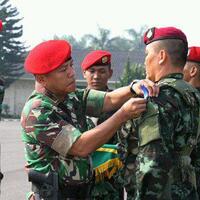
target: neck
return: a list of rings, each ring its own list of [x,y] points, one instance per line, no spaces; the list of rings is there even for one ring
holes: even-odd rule
[[[189,82],[192,86],[196,88],[200,88],[200,80],[198,78],[198,80],[194,78],[195,79],[191,79]]]
[[[66,97],[66,95],[64,94],[60,94],[50,90],[47,88],[46,88],[41,84],[37,82],[35,84],[35,89],[38,93],[47,94],[48,94],[48,93],[52,95],[61,101],[63,101]]]
[[[169,66],[163,66],[159,72],[157,73],[156,74],[155,80],[156,82],[163,78],[164,77],[170,74],[177,73],[183,73],[183,69],[179,67]]]

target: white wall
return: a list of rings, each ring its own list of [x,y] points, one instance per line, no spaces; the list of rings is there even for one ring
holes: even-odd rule
[[[20,115],[25,102],[28,97],[34,89],[34,80],[17,80],[11,84],[9,88],[6,89],[4,99],[3,104],[5,104],[9,105],[10,109],[10,114],[15,115]]]

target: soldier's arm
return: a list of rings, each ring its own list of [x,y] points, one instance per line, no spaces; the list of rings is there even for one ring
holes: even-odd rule
[[[86,157],[84,156],[86,156],[108,141],[116,132],[119,127],[126,121],[131,118],[137,117],[143,112],[146,110],[146,102],[147,101],[142,98],[134,98],[136,99],[131,98],[130,100],[126,102],[123,106],[108,119],[99,125],[92,129],[88,131],[83,133],[72,146],[69,151],[69,154]]]
[[[69,154],[77,156],[85,157],[107,141],[113,136],[121,124],[130,118],[136,117],[140,115],[146,108],[146,100],[139,98],[131,99],[122,106],[111,118],[107,120],[103,123],[95,128],[85,132],[81,132],[80,130],[61,118],[58,113],[49,106],[48,108],[48,104],[43,104],[38,107],[32,109],[27,117],[22,117],[21,122],[24,129],[26,133],[24,137],[29,137],[33,137],[34,142],[40,141],[40,143],[48,146],[63,156],[67,156]]]
[[[130,86],[126,86],[115,90],[111,92],[106,93],[106,94],[103,107],[103,112],[107,112],[109,111],[118,109],[120,106],[130,98],[134,96],[133,95],[130,90]],[[136,95],[141,96],[143,96],[143,92],[141,88],[142,84],[143,85],[149,90],[149,96],[157,96],[159,92],[159,88],[151,81],[146,79],[145,80],[141,80],[137,82],[133,85],[133,90],[134,90]]]

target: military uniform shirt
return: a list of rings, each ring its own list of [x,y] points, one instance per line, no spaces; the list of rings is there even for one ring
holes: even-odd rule
[[[58,172],[59,180],[61,183],[74,182],[82,180],[86,181],[90,178],[92,171],[89,158],[84,158],[68,155],[68,151],[76,140],[80,137],[83,132],[87,131],[86,114],[97,117],[101,114],[103,106],[105,93],[93,90],[78,90],[74,93],[68,94],[65,101],[61,102],[52,94],[49,92],[39,93],[35,91],[31,95],[23,108],[21,120],[22,130],[22,139],[25,143],[25,148],[27,167],[43,173],[47,173],[51,170]]]

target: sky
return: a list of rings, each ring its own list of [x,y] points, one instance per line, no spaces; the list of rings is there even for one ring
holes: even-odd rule
[[[142,26],[146,25],[149,27],[157,26],[155,27],[174,26],[179,28],[187,35],[189,46],[194,46],[192,45],[200,46],[200,1],[198,0],[136,0],[59,0],[10,0],[10,3],[20,12],[19,16],[24,18],[19,24],[22,24],[24,33],[22,39],[31,48],[44,40],[52,39],[54,35],[62,36],[63,35],[73,35],[76,39],[80,39],[85,34],[90,34],[97,35],[98,26],[102,28],[109,29],[111,32],[111,37],[118,36],[122,36],[126,37],[128,36],[125,30],[133,28],[138,32]]]

